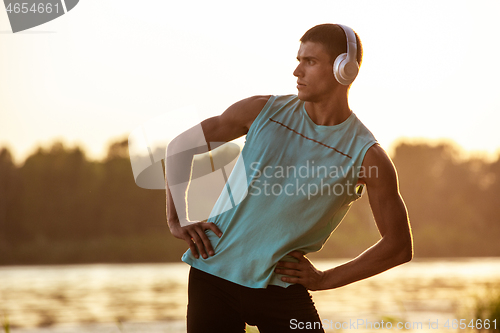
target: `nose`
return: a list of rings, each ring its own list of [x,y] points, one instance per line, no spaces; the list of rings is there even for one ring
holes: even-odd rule
[[[297,77],[302,76],[303,73],[302,72],[301,64],[299,63],[293,73],[293,75]]]

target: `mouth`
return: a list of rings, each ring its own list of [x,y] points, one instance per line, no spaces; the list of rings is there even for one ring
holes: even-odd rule
[[[301,82],[297,82],[297,88],[300,88],[305,87],[305,84]]]

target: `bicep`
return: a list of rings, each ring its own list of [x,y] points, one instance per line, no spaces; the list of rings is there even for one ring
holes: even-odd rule
[[[373,215],[378,228],[382,236],[388,235],[403,236],[409,234],[409,229],[408,218],[405,204],[399,192],[398,180],[396,170],[392,162],[384,150],[380,146],[376,145],[369,149],[365,157],[363,164],[364,168],[376,167],[377,173],[372,173],[363,180],[367,186],[369,200]]]
[[[267,102],[270,96],[255,96],[240,101],[230,106],[225,112],[218,116],[212,117],[205,120],[201,123],[205,137],[207,142],[228,142],[247,134],[248,130],[253,122]]]

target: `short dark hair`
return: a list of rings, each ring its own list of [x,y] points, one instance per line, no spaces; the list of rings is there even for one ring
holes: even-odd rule
[[[332,65],[338,55],[347,52],[347,38],[343,29],[338,24],[321,24],[315,26],[310,29],[301,37],[300,42],[304,43],[309,41],[319,43],[323,45],[330,56]],[[363,51],[362,45],[358,35],[355,33],[357,45],[357,61],[360,67],[361,66]]]

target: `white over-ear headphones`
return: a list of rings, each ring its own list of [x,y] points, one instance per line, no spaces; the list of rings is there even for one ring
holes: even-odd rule
[[[359,66],[357,62],[357,50],[356,37],[354,31],[350,28],[346,26],[338,24],[344,31],[346,35],[347,41],[347,53],[342,53],[335,59],[333,67],[334,76],[339,83],[343,85],[348,85],[352,83],[355,79],[357,75],[359,70]]]

